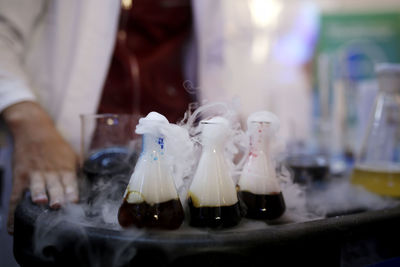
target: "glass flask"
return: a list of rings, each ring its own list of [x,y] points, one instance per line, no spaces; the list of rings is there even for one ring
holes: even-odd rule
[[[237,225],[241,219],[241,213],[236,188],[231,176],[227,161],[224,155],[224,151],[227,137],[229,132],[229,124],[227,120],[221,117],[216,117],[209,120],[201,121],[202,133],[202,152],[198,166],[188,192],[188,203],[190,214],[190,225],[197,227],[208,227],[212,228],[229,227]]]
[[[361,185],[366,189],[370,191],[381,195],[393,197],[400,197],[400,64],[388,64],[384,63],[377,66],[376,70],[378,78],[379,89],[369,126],[366,133],[360,153],[353,171],[351,180],[353,184]]]
[[[247,207],[246,217],[254,219],[275,219],[279,217],[284,213],[286,206],[276,175],[275,167],[271,158],[271,140],[274,133],[271,117],[274,116],[277,120],[276,116],[268,112],[259,112],[251,115],[248,120],[248,132],[250,139],[250,147],[248,157],[246,161],[238,184],[239,188],[239,195]]]
[[[150,114],[145,118],[140,120],[139,124],[145,124],[153,132],[144,133],[142,139],[142,152],[139,158],[124,195],[123,202],[119,209],[118,216],[119,223],[123,227],[135,226],[139,228],[144,227],[151,228],[168,229],[170,230],[179,228],[184,219],[184,211],[178,195],[170,167],[167,162],[168,150],[168,145],[167,140],[157,129],[162,127],[162,124],[168,124],[167,119],[162,116],[162,119],[158,118],[151,118]]]

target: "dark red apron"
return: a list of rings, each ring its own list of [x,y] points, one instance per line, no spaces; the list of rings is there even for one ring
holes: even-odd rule
[[[98,109],[98,113],[132,113],[145,115],[151,111],[156,111],[165,115],[171,122],[175,122],[182,117],[188,106],[188,103],[194,101],[194,96],[185,91],[183,85],[184,79],[183,75],[184,51],[191,33],[192,25],[192,17],[190,0],[134,0],[131,9],[122,9],[118,34],[114,52]]]

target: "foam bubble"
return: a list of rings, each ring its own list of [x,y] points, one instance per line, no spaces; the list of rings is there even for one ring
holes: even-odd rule
[[[145,118],[141,118],[136,128],[136,133],[144,135],[146,147],[139,160],[132,175],[129,186],[129,190],[133,192],[140,192],[147,203],[159,203],[173,199],[178,199],[176,188],[182,187],[184,177],[188,176],[192,169],[195,161],[193,151],[193,144],[189,136],[188,130],[184,127],[169,123],[167,119],[162,115],[156,112],[150,112]],[[157,142],[161,138],[163,141],[161,151],[160,146]],[[134,197],[134,201],[141,199]]]
[[[245,165],[242,174],[240,178],[239,183],[240,190],[250,192],[256,194],[266,194],[279,193],[281,190],[278,182],[276,176],[275,170],[272,164],[268,164],[268,160],[267,156],[263,153],[258,153],[257,157],[249,158],[248,162]]]
[[[131,204],[145,202],[149,204],[153,204],[162,203],[174,199],[178,199],[178,195],[175,187],[173,178],[168,170],[168,166],[159,159],[155,160],[151,158],[145,157],[139,160],[128,186],[128,195],[127,202]]]
[[[160,129],[161,131],[163,126],[165,127],[169,125],[169,122],[166,117],[159,113],[153,111],[149,113],[146,117],[139,119],[139,123],[136,127],[135,133],[140,134],[145,134],[147,133],[160,134]]]

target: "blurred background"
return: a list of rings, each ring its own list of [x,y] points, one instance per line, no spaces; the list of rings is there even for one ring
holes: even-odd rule
[[[196,18],[199,64],[198,86],[201,90],[200,99],[207,99],[228,101],[236,97],[239,100],[243,119],[255,110],[266,109],[276,113],[282,122],[280,134],[288,146],[288,152],[293,154],[312,153],[327,155],[332,172],[340,174],[351,168],[360,149],[378,90],[378,84],[374,69],[376,64],[383,62],[400,62],[400,3],[395,1],[306,1],[250,0],[233,2],[217,0],[218,12],[208,14],[205,23],[206,14],[197,14]],[[208,5],[215,8],[215,1],[198,1],[193,5]]]
[[[276,113],[281,120],[281,138],[287,145],[287,154],[292,155],[323,155],[323,165],[328,165],[333,174],[343,174],[351,170],[360,151],[378,90],[377,78],[374,70],[375,64],[383,62],[400,62],[400,1],[395,0],[228,0],[192,0],[194,36],[192,41],[195,57],[186,56],[188,73],[185,77],[184,88],[191,94],[196,94],[197,101],[223,101],[239,103],[242,122],[253,112],[266,109]],[[10,166],[11,150],[6,141],[5,127],[2,123],[0,137],[0,207],[1,211],[0,258],[5,267],[16,265],[12,257],[12,238],[6,234],[6,217],[11,183]]]

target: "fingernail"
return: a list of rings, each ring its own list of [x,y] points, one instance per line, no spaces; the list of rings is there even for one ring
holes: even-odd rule
[[[44,194],[40,194],[32,197],[33,202],[37,203],[38,204],[46,204],[48,201],[48,199],[46,195]]]
[[[50,204],[50,208],[55,209],[59,209],[61,206],[61,201],[59,200],[54,200],[56,201],[51,201]]]

